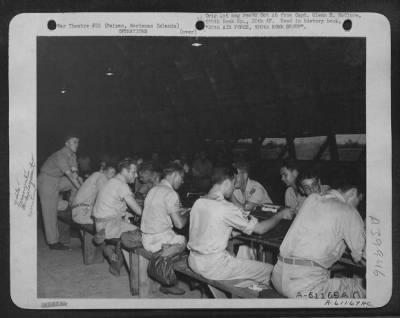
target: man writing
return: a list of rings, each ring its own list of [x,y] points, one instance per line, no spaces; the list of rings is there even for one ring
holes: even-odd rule
[[[355,262],[359,262],[362,258],[365,248],[365,232],[363,220],[356,209],[363,196],[359,186],[350,182],[342,182],[335,189],[323,194],[312,194],[305,200],[280,247],[280,254],[273,271],[272,280],[274,286],[280,293],[290,298],[299,297],[305,297],[311,293],[313,297],[326,298],[335,293],[341,298],[365,298],[365,291],[360,278],[330,278],[330,268],[342,257],[347,245]]]

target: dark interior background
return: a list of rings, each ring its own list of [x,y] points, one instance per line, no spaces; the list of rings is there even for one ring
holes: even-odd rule
[[[204,46],[192,47],[193,38],[171,37],[38,37],[37,74],[38,84],[37,97],[38,159],[39,163],[63,144],[63,136],[70,131],[78,132],[81,137],[80,151],[95,155],[103,152],[138,153],[146,155],[153,151],[194,151],[202,148],[205,138],[231,140],[245,138],[325,135],[332,133],[365,133],[365,40],[356,38],[199,38]],[[105,74],[109,68],[115,73],[112,77]],[[62,87],[67,91],[64,95],[60,92]]]
[[[117,154],[121,157],[137,154],[146,157],[154,151],[164,154],[185,152],[189,155],[204,148],[212,157],[221,147],[232,148],[239,138],[251,138],[259,142],[266,137],[277,137],[330,136],[337,134],[364,134],[366,125],[365,86],[365,38],[254,38],[200,38],[201,47],[192,47],[193,38],[181,37],[39,37],[37,44],[37,72],[38,86],[37,105],[38,161],[39,165],[53,152],[62,147],[65,134],[72,131],[80,135],[79,155],[88,155],[94,159],[104,153]],[[255,179],[263,183],[275,202],[282,202],[284,190],[279,174],[280,161],[257,161],[257,142],[250,151]],[[365,152],[364,160],[348,163],[339,163],[337,159],[328,164],[324,162],[321,171],[323,182],[329,183],[332,176],[344,171],[355,172],[365,181]],[[105,75],[112,70],[113,76]]]

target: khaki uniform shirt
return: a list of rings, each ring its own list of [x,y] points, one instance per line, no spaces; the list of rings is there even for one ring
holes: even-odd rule
[[[233,195],[240,203],[244,205],[245,203],[246,202],[250,202],[256,204],[272,203],[272,201],[269,196],[267,191],[266,190],[259,182],[249,179],[248,180],[245,190],[244,195],[240,189],[236,189],[233,193]]]
[[[63,147],[62,149],[52,154],[44,163],[41,168],[40,172],[53,177],[61,177],[68,171],[77,171],[78,169],[76,154],[70,150],[66,147]]]
[[[88,177],[79,189],[74,200],[73,201],[73,205],[82,204],[86,204],[90,206],[93,206],[95,202],[97,196],[100,191],[107,182],[107,178],[104,173],[99,172],[95,172]]]
[[[315,261],[325,268],[330,268],[334,263],[340,259],[347,245],[351,251],[352,256],[355,261],[360,261],[365,245],[365,232],[363,220],[356,209],[346,204],[342,195],[337,190],[332,190],[325,194],[311,194],[304,202],[287,233],[280,247],[280,252],[283,257],[295,257]]]
[[[167,180],[163,179],[160,183],[149,191],[145,199],[141,223],[141,229],[144,234],[159,234],[173,229],[173,223],[170,215],[178,211],[181,207],[179,196]]]
[[[217,253],[225,251],[233,229],[237,229],[247,234],[251,234],[255,226],[258,222],[256,218],[250,218],[244,217],[241,209],[225,199],[221,193],[217,193],[216,198],[211,199],[207,198],[201,198],[196,201],[190,213],[190,224],[188,248],[192,251],[205,255]]]
[[[94,218],[106,218],[119,217],[123,215],[126,211],[127,207],[126,203],[124,199],[129,196],[133,196],[131,190],[126,182],[123,177],[118,173],[114,178],[110,179],[101,190],[98,196],[94,207],[93,214]]]

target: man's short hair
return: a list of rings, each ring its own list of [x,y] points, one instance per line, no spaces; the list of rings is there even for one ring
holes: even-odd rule
[[[222,184],[225,180],[230,179],[232,180],[234,177],[236,173],[236,169],[235,169],[232,167],[219,167],[214,169],[213,174],[211,178],[212,184]]]
[[[125,158],[119,162],[117,166],[117,172],[119,173],[124,169],[129,169],[130,165],[132,165],[132,164],[136,166],[136,162],[133,159],[129,158]]]
[[[298,164],[295,160],[291,159],[288,159],[284,161],[281,164],[280,168],[286,168],[291,171],[297,170],[299,173],[300,171]]]
[[[365,194],[365,186],[359,179],[354,176],[342,175],[340,175],[335,177],[332,181],[332,188],[333,188],[342,192],[346,192],[352,188],[356,188],[359,194]]]
[[[142,163],[139,170],[143,172],[146,171],[152,171],[154,170],[153,165],[151,162],[146,161]]]
[[[299,183],[303,180],[308,179],[312,179],[314,178],[318,180],[320,179],[320,174],[317,168],[309,168],[301,171],[299,173],[297,180]]]
[[[175,172],[182,173],[184,173],[184,170],[182,165],[181,164],[174,161],[170,162],[168,162],[164,167],[162,171],[164,177],[169,175]]]
[[[239,170],[244,172],[249,173],[250,169],[250,166],[248,162],[244,161],[238,161],[234,163],[233,162],[233,166],[237,171]]]
[[[112,163],[108,163],[106,162],[104,169],[105,170],[107,170],[112,169],[117,170],[117,169],[116,165]]]
[[[70,133],[66,135],[65,135],[64,139],[64,143],[68,142],[69,140],[73,138],[78,138],[79,140],[79,138],[78,134],[77,134],[73,132]]]

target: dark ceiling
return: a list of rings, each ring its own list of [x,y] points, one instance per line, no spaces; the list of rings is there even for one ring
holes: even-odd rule
[[[159,151],[178,147],[189,151],[198,147],[205,138],[232,139],[236,138],[322,135],[330,133],[365,133],[365,39],[352,38],[202,38],[203,47],[192,47],[193,38],[171,37],[38,37],[38,155],[46,156],[61,146],[64,134],[69,131],[78,131],[81,135],[81,150],[91,153],[108,151],[121,153]],[[115,73],[112,77],[105,74],[109,68]],[[66,94],[61,94],[61,88],[66,88]]]

